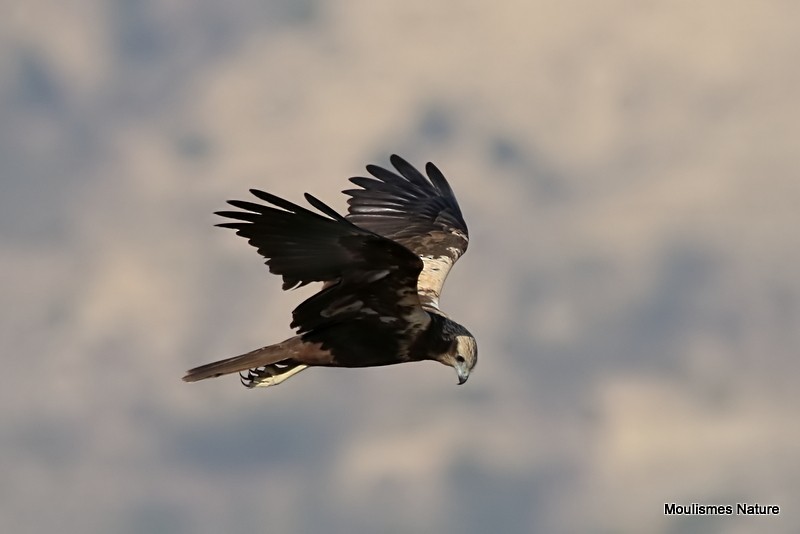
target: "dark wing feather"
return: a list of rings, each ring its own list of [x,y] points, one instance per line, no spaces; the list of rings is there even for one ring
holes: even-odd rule
[[[283,277],[283,289],[289,289],[317,281],[331,281],[339,279],[343,271],[350,268],[363,269],[370,268],[343,243],[349,238],[359,242],[374,240],[377,236],[346,222],[340,215],[338,221],[330,219],[263,191],[251,190],[254,195],[273,205],[269,206],[245,201],[231,200],[229,204],[244,211],[221,211],[216,214],[236,221],[218,224],[217,226],[234,229],[238,235],[246,238],[265,259],[270,271]],[[325,205],[315,199],[321,205]]]
[[[344,193],[350,196],[347,220],[361,227],[401,243],[423,259],[425,266],[419,278],[418,288],[423,304],[438,306],[438,300],[445,279],[451,267],[466,250],[468,245],[468,229],[452,189],[439,169],[432,162],[426,165],[427,178],[400,156],[392,155],[390,160],[397,173],[371,164],[366,169],[373,177],[354,177],[349,180],[361,188],[345,190]]]
[[[365,366],[395,363],[406,357],[407,338],[427,326],[430,317],[422,310],[417,292],[417,280],[424,263],[404,246],[353,224],[313,196],[306,194],[308,202],[327,217],[265,192],[250,190],[255,196],[272,206],[234,200],[228,203],[242,211],[224,211],[217,214],[233,220],[217,226],[234,229],[238,235],[246,238],[265,259],[271,272],[282,276],[284,290],[317,281],[330,283],[327,287],[301,304],[294,310],[292,325],[305,340],[319,343],[333,354],[332,366]]]

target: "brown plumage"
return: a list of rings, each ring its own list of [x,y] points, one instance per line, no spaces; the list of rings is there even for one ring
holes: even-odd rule
[[[366,168],[375,178],[351,178],[361,188],[344,191],[350,196],[348,216],[344,217],[308,193],[304,197],[320,214],[259,190],[250,191],[267,205],[234,200],[228,202],[240,211],[217,212],[232,221],[217,225],[235,230],[262,254],[271,272],[282,276],[284,290],[315,282],[324,282],[323,289],[295,308],[291,325],[299,335],[242,355],[194,368],[183,379],[188,382],[239,372],[246,387],[273,386],[311,366],[368,367],[431,359],[455,368],[462,384],[477,361],[477,348],[472,335],[437,309],[439,296],[449,268],[466,250],[469,234],[454,196],[442,173],[430,162],[427,167],[427,178],[397,155],[390,159],[399,174],[372,165]]]

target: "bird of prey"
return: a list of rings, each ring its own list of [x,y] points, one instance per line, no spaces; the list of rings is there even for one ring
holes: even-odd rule
[[[465,383],[477,361],[477,346],[473,336],[439,309],[439,296],[450,268],[468,247],[468,230],[453,192],[441,171],[431,162],[425,167],[427,177],[398,155],[389,158],[396,172],[370,164],[366,168],[372,177],[354,177],[349,180],[359,188],[342,191],[348,196],[349,211],[345,217],[306,192],[305,199],[319,214],[271,194],[251,188],[250,192],[267,205],[233,199],[227,203],[241,211],[222,211],[216,213],[233,221],[216,225],[235,230],[263,255],[270,272],[282,276],[284,290],[323,281],[322,289],[295,308],[291,325],[298,335],[242,355],[190,369],[182,380],[192,382],[237,372],[247,388],[274,386],[310,367],[374,367],[432,359],[455,369],[459,384]]]

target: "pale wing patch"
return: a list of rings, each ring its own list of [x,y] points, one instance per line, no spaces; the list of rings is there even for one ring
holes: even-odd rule
[[[430,305],[438,309],[439,305],[438,301],[446,278],[454,262],[452,258],[448,256],[431,257],[429,256],[421,256],[424,266],[418,278],[418,293],[419,293],[424,305]]]
[[[451,230],[451,234],[457,237],[462,239],[466,242],[470,238],[468,238],[467,234],[460,230],[455,228],[454,228],[452,229]],[[459,256],[464,252],[462,249],[458,249],[458,256]]]
[[[462,255],[463,251],[463,250],[457,247],[447,247],[447,251],[451,253],[453,258],[456,258],[456,261]]]

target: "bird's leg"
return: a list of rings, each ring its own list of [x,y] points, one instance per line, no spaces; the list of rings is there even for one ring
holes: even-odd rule
[[[248,370],[246,374],[242,372],[240,376],[242,384],[247,388],[266,387],[277,385],[307,368],[308,366],[304,364],[283,364],[277,363],[257,368]]]

